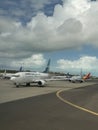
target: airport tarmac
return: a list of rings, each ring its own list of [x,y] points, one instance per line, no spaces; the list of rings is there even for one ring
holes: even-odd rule
[[[37,85],[31,84],[32,85],[28,87],[24,86],[20,86],[19,88],[15,88],[17,87],[9,80],[3,80],[5,79],[1,80],[0,81],[0,103],[8,102],[10,101],[17,100],[29,97],[38,96],[36,95],[41,95],[49,93],[55,92],[61,89],[69,90],[70,89],[78,87],[86,86],[90,85],[95,84],[95,82],[91,82],[77,83],[71,83],[67,81],[51,81],[47,82],[46,86],[44,87],[38,87]]]
[[[2,82],[2,86],[0,88],[0,93],[3,93],[5,96],[5,93],[9,95],[13,92],[13,101],[2,103],[0,105],[0,129],[3,130],[66,130],[98,130],[98,82],[86,82],[82,84],[78,83],[70,83],[66,81],[60,81],[50,82],[45,88],[31,87],[27,87],[15,88],[11,82],[6,80],[7,81],[0,81]],[[15,99],[16,95],[19,96],[21,95],[17,92],[21,93],[21,92],[25,93],[23,99],[23,97],[19,99]],[[7,91],[4,93],[5,89]],[[32,89],[32,93],[30,92]],[[36,93],[36,97],[35,95],[34,93]]]

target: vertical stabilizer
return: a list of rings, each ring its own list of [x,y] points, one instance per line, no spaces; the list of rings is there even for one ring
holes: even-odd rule
[[[6,75],[6,69],[4,72],[4,75]]]
[[[19,70],[19,72],[22,72],[23,70],[22,65]]]
[[[48,73],[49,72],[51,59],[49,59],[46,67],[44,71],[42,72],[44,73]]]
[[[84,80],[89,79],[91,74],[89,73],[83,77]]]

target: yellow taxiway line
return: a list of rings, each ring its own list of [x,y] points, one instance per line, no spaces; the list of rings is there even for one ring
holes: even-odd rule
[[[60,93],[64,91],[65,90],[61,90],[57,91],[56,95],[60,100],[69,105],[76,108],[81,110],[87,112],[96,116],[98,116],[98,113],[95,112],[90,110],[77,105],[72,103],[72,102],[69,101],[64,99],[60,96]]]

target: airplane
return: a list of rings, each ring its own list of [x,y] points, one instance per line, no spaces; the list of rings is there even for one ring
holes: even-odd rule
[[[15,75],[12,73],[8,73],[7,74],[6,69],[2,75],[2,79],[9,79],[13,76]]]
[[[70,79],[66,77],[68,76],[52,76],[52,79],[59,80],[67,80]]]
[[[49,59],[46,67],[44,71],[42,72],[19,72],[14,75],[12,75],[14,76],[10,78],[11,82],[12,80],[16,86],[17,87],[19,87],[19,85],[24,84],[26,84],[26,86],[30,86],[30,83],[37,83],[39,87],[40,86],[41,88],[41,86],[45,86],[47,80],[48,82],[50,77],[50,76],[48,72],[49,72],[50,63],[50,59]]]
[[[15,73],[7,73],[5,69],[4,73],[2,73],[2,79],[9,79],[15,75]],[[19,72],[20,72],[24,71],[22,69],[22,65],[19,70]]]
[[[65,80],[68,81],[72,76],[72,75],[68,73],[64,75],[60,75],[52,76],[52,79],[63,81]]]
[[[84,76],[83,77],[79,75],[80,76],[73,76],[68,80],[71,82],[75,83],[76,82],[80,82],[81,83],[90,78],[91,74],[92,73],[89,73]]]

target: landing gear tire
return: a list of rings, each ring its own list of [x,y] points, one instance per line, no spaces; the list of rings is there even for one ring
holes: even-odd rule
[[[30,83],[26,83],[26,86],[30,86]]]
[[[16,87],[19,88],[19,84],[16,84]]]
[[[18,84],[16,87],[19,88]]]

